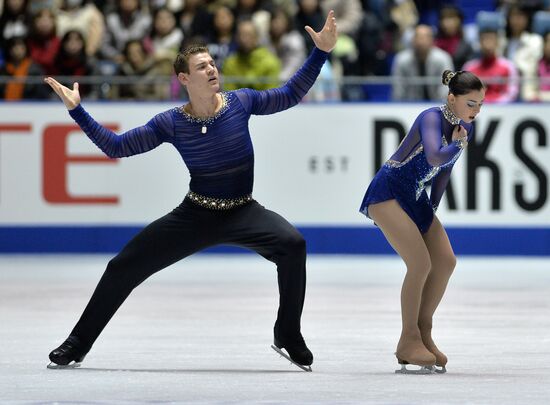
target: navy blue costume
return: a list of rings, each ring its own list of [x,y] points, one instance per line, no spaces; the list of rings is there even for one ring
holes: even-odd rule
[[[66,343],[79,346],[70,353],[86,354],[108,322],[133,289],[154,273],[200,250],[219,244],[235,245],[251,249],[277,265],[280,298],[278,314],[274,330],[275,338],[285,342],[302,341],[300,323],[304,299],[306,279],[305,260],[305,241],[298,231],[280,215],[266,209],[252,198],[254,166],[254,154],[248,127],[249,116],[277,113],[296,105],[313,85],[329,54],[315,48],[305,63],[287,83],[279,88],[263,91],[244,89],[222,93],[223,105],[213,117],[201,119],[188,115],[180,106],[154,116],[147,124],[118,135],[100,125],[79,105],[69,113],[93,142],[110,157],[126,157],[146,152],[165,142],[174,144],[191,173],[190,190],[183,202],[171,212],[150,224],[131,240],[116,257],[111,260],[88,304]],[[49,357],[59,364],[64,352],[57,349]]]
[[[454,164],[461,154],[463,147],[459,141],[452,141],[452,134],[455,126],[460,124],[465,128],[469,140],[473,134],[472,125],[459,120],[446,105],[439,107],[433,107],[419,114],[409,132],[390,159],[384,163],[370,184],[360,207],[360,211],[367,216],[369,205],[395,199],[417,226],[421,233],[427,232],[432,222],[433,218],[449,180]],[[429,198],[425,187],[432,184]]]

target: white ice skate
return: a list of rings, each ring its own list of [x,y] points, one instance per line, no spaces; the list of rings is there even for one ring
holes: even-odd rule
[[[271,348],[281,355],[283,357],[290,361],[290,362],[303,370],[307,372],[311,372],[312,371],[311,366],[306,366],[299,364],[292,360],[288,354],[274,345],[271,345]]]

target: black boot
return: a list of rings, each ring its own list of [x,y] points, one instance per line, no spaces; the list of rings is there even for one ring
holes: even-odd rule
[[[72,366],[78,366],[84,359],[89,349],[84,346],[78,337],[74,336],[69,336],[60,346],[52,351],[49,355],[51,362],[58,366],[69,366],[72,362],[76,363]],[[51,368],[56,368],[54,365],[53,367],[47,366]]]
[[[293,338],[274,337],[274,345],[280,349],[284,348],[287,352],[291,359],[293,361],[299,365],[306,366],[310,366],[313,362],[313,355],[306,345],[304,340],[301,334]]]

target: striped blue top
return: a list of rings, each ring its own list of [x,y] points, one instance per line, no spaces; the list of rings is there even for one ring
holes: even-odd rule
[[[250,116],[272,114],[289,108],[299,103],[315,82],[329,54],[314,47],[308,59],[289,81],[281,87],[264,91],[245,89],[221,93],[224,100],[223,106],[214,116],[204,120],[197,119],[184,112],[181,106],[158,114],[143,126],[135,128],[119,135],[103,127],[92,118],[81,105],[69,111],[71,116],[94,143],[108,156],[114,158],[133,156],[152,150],[164,142],[172,143],[183,159],[191,175],[190,189],[200,195],[217,198],[238,198],[252,193],[254,172],[254,154],[248,126]],[[205,134],[202,129],[204,125],[207,129]]]

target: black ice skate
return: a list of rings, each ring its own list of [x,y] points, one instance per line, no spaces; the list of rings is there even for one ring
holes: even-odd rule
[[[310,366],[313,362],[313,356],[311,352],[307,347],[301,335],[298,338],[292,339],[282,339],[274,338],[274,344],[270,347],[282,356],[287,359],[300,368],[305,371],[309,372],[313,371]],[[282,350],[284,348],[286,352]]]
[[[75,368],[80,366],[89,349],[84,348],[78,337],[74,336],[69,336],[60,346],[52,351],[49,355],[51,362],[46,368],[54,369]]]

